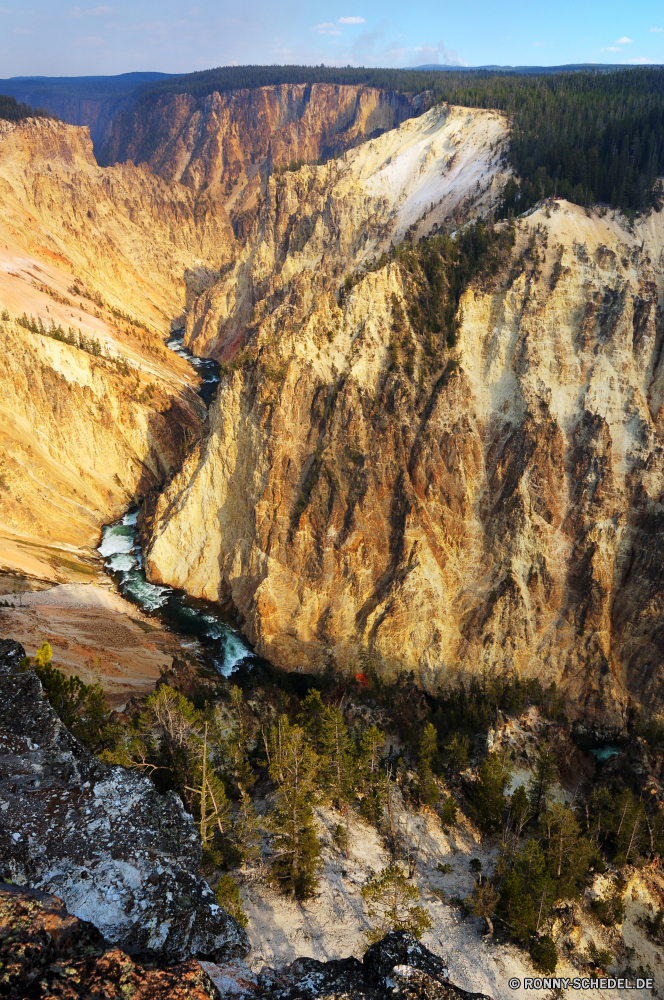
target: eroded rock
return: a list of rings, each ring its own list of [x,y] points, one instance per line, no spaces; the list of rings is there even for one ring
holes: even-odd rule
[[[280,1000],[340,1000],[351,997],[355,1000],[384,1000],[395,997],[407,1000],[491,1000],[483,994],[468,992],[450,983],[447,978],[447,970],[442,961],[412,936],[402,931],[390,933],[366,952],[362,963],[354,957],[325,963],[307,958],[299,959],[278,973],[273,970],[264,971],[259,978],[261,995],[274,997]]]
[[[218,992],[199,963],[192,959],[179,965],[170,966],[153,958],[134,961],[120,949],[109,946],[93,925],[70,915],[58,897],[19,886],[0,884],[0,994],[13,1000],[26,1000],[30,998],[57,997],[61,1000],[94,1000],[122,995],[137,1000],[216,1000]]]
[[[199,954],[220,962],[248,952],[246,932],[215,903],[213,893],[198,873],[201,849],[199,835],[176,793],[160,794],[148,779],[119,767],[104,766],[86,751],[67,730],[42,694],[41,684],[34,671],[18,672],[18,662],[25,653],[19,644],[3,641],[0,652],[0,876],[58,895],[72,914],[93,924],[108,941],[132,953],[151,951],[177,962]]]

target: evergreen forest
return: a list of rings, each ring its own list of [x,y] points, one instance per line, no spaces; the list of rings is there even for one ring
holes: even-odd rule
[[[8,96],[0,94],[0,120],[7,120],[13,122],[18,122],[31,117],[54,117],[42,108],[33,108],[27,104],[18,101],[12,96]]]
[[[462,106],[499,109],[508,115],[513,133],[508,157],[521,183],[507,186],[502,214],[522,212],[544,197],[559,196],[583,205],[601,202],[633,212],[643,212],[659,203],[658,179],[664,174],[664,69],[652,68],[586,69],[553,73],[538,71],[530,73],[481,70],[415,70],[281,66],[245,66],[220,68],[171,79],[145,89],[133,111],[143,115],[168,93],[188,93],[200,99],[210,93],[271,85],[323,83],[377,87],[397,93],[417,94],[428,91],[432,103],[445,102]]]
[[[626,866],[639,869],[664,852],[664,812],[644,794],[645,784],[661,772],[664,732],[659,726],[643,727],[636,715],[630,719],[630,737],[612,765],[594,766],[587,736],[571,727],[555,687],[510,676],[464,680],[436,696],[425,695],[408,674],[387,685],[370,668],[351,677],[287,674],[266,664],[236,671],[232,681],[194,663],[177,662],[151,696],[134,700],[120,715],[107,709],[102,688],[65,675],[53,664],[51,647],[45,642],[33,660],[23,660],[23,669],[34,669],[53,708],[72,732],[103,764],[123,766],[148,776],[160,791],[175,790],[197,821],[203,848],[202,870],[216,890],[217,901],[245,925],[237,878],[240,867],[258,863],[262,878],[292,899],[309,899],[317,893],[325,846],[348,858],[349,840],[360,823],[375,827],[391,857],[387,866],[367,881],[361,890],[373,925],[366,937],[370,943],[394,928],[419,936],[433,925],[412,878],[419,862],[417,851],[402,822],[404,814],[423,810],[449,833],[465,816],[498,847],[492,871],[475,857],[469,861],[475,888],[464,898],[437,891],[465,917],[484,918],[490,935],[528,950],[536,969],[555,972],[559,954],[547,930],[559,909],[581,898],[597,872],[609,874],[608,892],[590,903],[596,919],[607,928],[623,922]],[[500,720],[533,707],[543,728],[528,754],[529,780],[510,791],[511,777],[527,758],[507,744],[491,746],[490,733]],[[339,819],[330,845],[323,840],[313,811],[317,805],[336,810]],[[647,931],[654,942],[661,940],[664,910],[651,918]],[[571,801],[565,803],[554,790],[560,784],[577,788]],[[599,952],[590,959],[598,969],[613,961],[609,953]],[[438,864],[441,877],[450,872],[450,864]]]

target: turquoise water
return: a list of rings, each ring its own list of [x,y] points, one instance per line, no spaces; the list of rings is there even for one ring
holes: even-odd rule
[[[144,573],[142,551],[137,539],[138,508],[133,508],[117,521],[103,528],[101,541],[98,550],[104,559],[104,566],[124,597],[137,605],[147,614],[158,618],[161,625],[180,635],[196,637],[202,646],[206,659],[224,676],[228,676],[242,663],[255,659],[251,648],[231,622],[214,604],[192,598],[181,591],[148,582]],[[197,358],[182,344],[184,330],[175,332],[166,345],[191,363],[204,380],[199,388],[200,395],[208,405],[219,381],[219,366],[214,360]]]
[[[598,746],[590,749],[590,753],[594,755],[598,763],[601,763],[607,760],[611,757],[619,754],[622,752],[622,748],[616,745],[606,744],[607,745]]]
[[[191,598],[183,592],[147,581],[143,568],[142,551],[136,537],[136,523],[139,509],[133,509],[120,520],[103,528],[101,545],[97,549],[104,558],[105,569],[112,577],[123,597],[138,605],[144,612],[159,619],[161,625],[182,636],[195,636],[201,643],[207,658],[222,675],[229,676],[240,663],[255,658],[251,648],[227,617],[212,603]]]

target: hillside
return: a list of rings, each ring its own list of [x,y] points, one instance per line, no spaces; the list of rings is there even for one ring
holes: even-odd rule
[[[197,435],[204,408],[192,390],[197,380],[190,367],[162,345],[174,319],[209,278],[210,268],[226,260],[234,239],[227,220],[182,186],[171,187],[132,166],[101,170],[95,162],[87,131],[46,119],[30,118],[18,124],[0,121],[0,184],[3,204],[0,220],[0,335],[3,343],[0,400],[0,558],[3,566],[46,580],[87,580],[100,569],[95,551],[101,525],[122,513],[133,497],[160,483],[179,463],[187,444]]]
[[[658,582],[651,565],[659,543],[661,380],[657,304],[661,286],[661,215],[653,215],[631,232],[616,218],[587,213],[562,201],[496,233],[495,254],[461,295],[458,328],[440,326],[447,278],[436,273],[436,243],[382,259],[379,253],[425,215],[417,234],[450,217],[449,189],[469,213],[465,196],[487,197],[500,156],[501,132],[482,134],[485,117],[467,112],[468,146],[463,143],[463,116],[446,120],[433,111],[323,167],[306,168],[272,181],[257,224],[234,269],[200,298],[187,318],[187,336],[197,351],[230,360],[212,412],[209,430],[157,503],[146,555],[151,577],[234,606],[259,652],[284,668],[352,671],[366,663],[387,677],[408,670],[430,691],[461,672],[518,672],[558,684],[580,713],[620,726],[628,700],[659,705]],[[436,138],[435,121],[456,133],[456,152]],[[450,180],[458,161],[463,184],[456,192]],[[428,142],[410,144],[420,128]],[[462,158],[467,148],[478,175]]]

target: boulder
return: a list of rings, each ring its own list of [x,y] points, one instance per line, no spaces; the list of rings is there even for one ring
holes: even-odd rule
[[[34,671],[18,669],[24,652],[20,644],[4,641],[0,647],[0,877],[58,895],[73,915],[96,926],[106,940],[133,954],[150,951],[176,963],[196,955],[222,962],[248,953],[247,933],[216,904],[213,893],[198,873],[202,847],[193,820],[175,793],[160,794],[147,778],[118,766],[104,766],[71,735],[43,695],[41,684]]]
[[[447,969],[443,962],[410,934],[400,931],[391,933],[368,949],[362,963],[355,958],[322,962],[302,957],[280,971],[263,970],[259,978],[259,996],[269,996],[277,1000],[359,1000],[447,1000],[491,1000],[483,994],[468,992],[449,982]],[[251,995],[248,991],[241,995],[248,1000]]]
[[[137,1000],[218,1000],[218,992],[198,962],[192,959],[178,965],[170,965],[153,958],[134,961],[123,951],[108,945],[93,925],[69,915],[60,898],[19,886],[0,884],[0,994],[13,1000],[27,1000],[55,996],[62,1000],[94,1000],[122,995]]]

